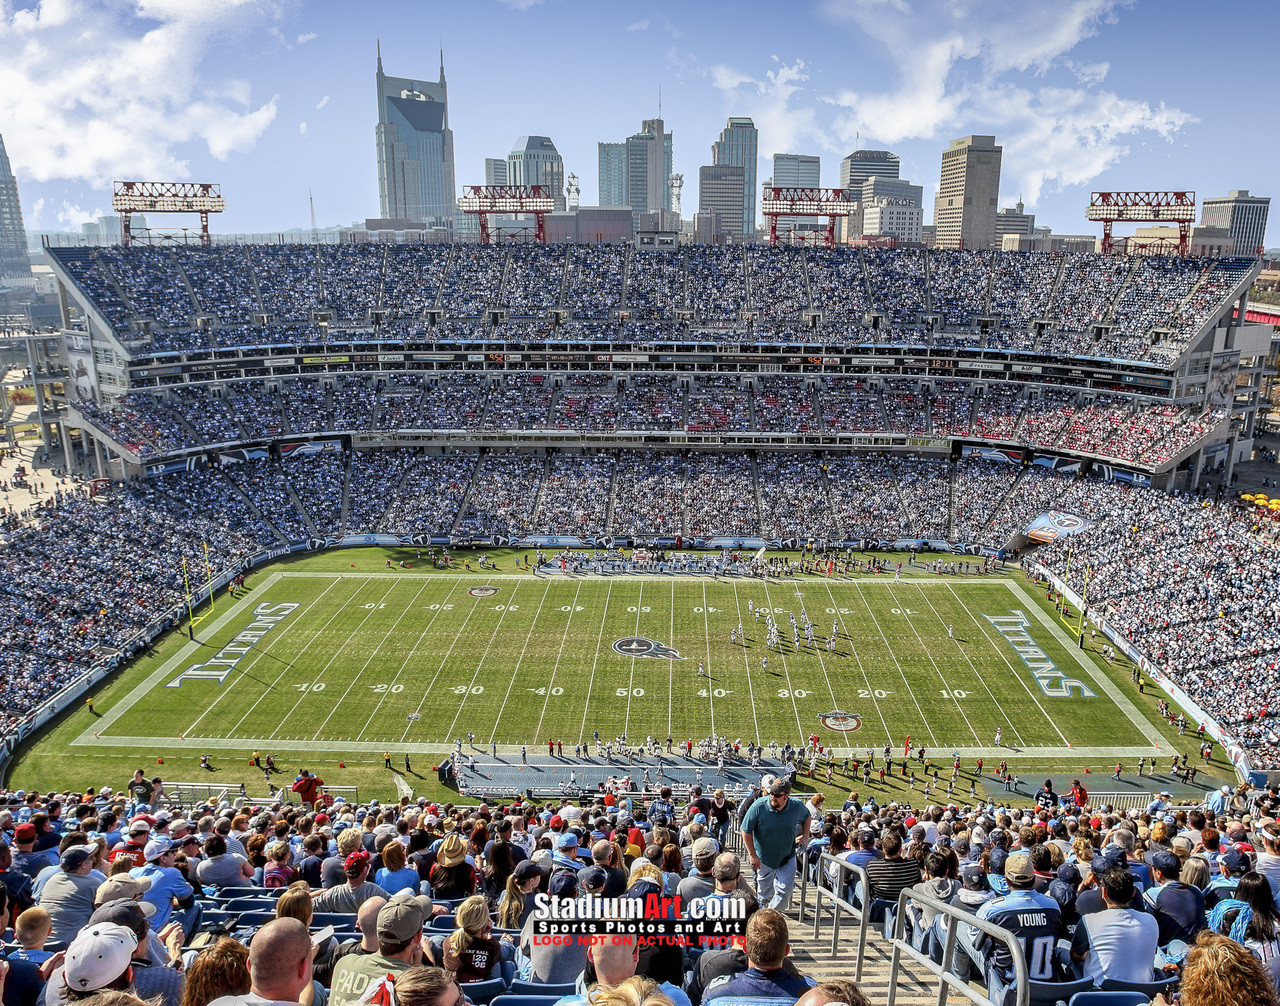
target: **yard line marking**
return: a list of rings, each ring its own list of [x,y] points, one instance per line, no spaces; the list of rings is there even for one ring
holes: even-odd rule
[[[448,731],[446,737],[451,736],[467,700],[471,693],[487,655],[499,633],[506,614],[511,610],[510,600],[515,598],[521,584],[517,584],[513,589],[507,603],[502,606],[503,608],[493,633],[480,659],[477,663],[472,678],[463,694],[461,702]]]
[[[675,661],[668,661],[669,683],[669,709],[668,738],[672,737],[673,725],[674,683]],[[671,581],[670,624],[670,635],[671,645],[674,645],[675,638],[674,619],[675,597],[675,582],[674,577]]]
[[[444,600],[440,602],[441,606],[436,609],[427,625],[419,636],[413,647],[409,650],[392,680],[388,685],[388,690],[382,693],[368,719],[357,736],[364,736],[385,700],[387,695],[391,694],[390,688],[396,684],[411,659],[418,654],[420,646],[433,625],[436,619],[444,609],[443,605],[447,603],[461,581],[454,582]]]
[[[1006,579],[1005,584],[1014,595],[1023,601],[1027,611],[1050,632],[1063,648],[1138,729],[1157,746],[1165,744],[1164,739],[1151,722],[1147,720],[1129,698],[1123,694],[1105,674],[1100,673],[1096,664],[1091,660],[1086,660],[1075,644],[1062,630],[1025,591],[1016,581]]]
[[[588,686],[588,690],[584,707],[584,714],[580,731],[580,735],[577,743],[583,743],[585,736],[585,726],[590,704],[590,695],[593,684],[601,646],[604,636],[604,628],[608,613],[608,607],[613,581],[610,580],[606,595],[601,626],[597,638],[597,646]]]
[[[755,742],[757,746],[761,743],[758,716],[750,672],[750,662],[744,638],[739,641],[742,651],[746,671],[755,730]],[[741,606],[738,594],[736,581],[733,585],[736,609],[739,616],[739,624],[743,624]]]
[[[527,633],[516,665],[512,672],[507,691],[491,729],[491,744],[497,736],[497,727],[515,681],[518,674],[518,670],[526,652],[529,640],[532,635],[549,590],[551,581],[548,580],[533,621]]]
[[[1025,745],[1024,741],[1008,713],[1004,704],[997,701],[984,675],[978,669],[969,655],[967,650],[960,646],[959,641],[954,641],[957,649],[962,653],[971,668],[982,684],[991,700],[992,706],[996,708],[1016,738],[1020,747]],[[924,592],[920,592],[925,602],[929,606],[941,625],[943,621],[940,614]],[[952,589],[952,593],[961,604],[967,615],[973,620],[973,615]],[[1005,663],[1013,670],[1012,666],[1004,652],[1000,649],[1000,654]],[[983,632],[988,642],[992,641],[980,624],[978,629]],[[1057,731],[1057,727],[1049,716],[1045,713],[1046,717]],[[1045,711],[1037,700],[1036,704],[1043,714]],[[1036,702],[1035,696],[1027,689],[1029,696]],[[1058,731],[1059,735],[1065,744],[1066,738]],[[1025,682],[1020,682],[1026,688]],[[1014,677],[1019,677],[1016,673]]]
[[[316,739],[340,706],[350,693],[352,689],[369,665],[379,654],[382,647],[406,615],[413,609],[426,586],[428,582],[424,577],[423,584],[370,653],[363,666],[352,678],[343,694],[336,703],[332,705],[330,712],[314,733],[312,739]]]
[[[829,583],[826,583],[826,588],[835,613],[835,617],[846,639],[850,640],[851,652],[867,686],[868,693],[885,730],[886,740],[892,740],[883,712],[875,695],[875,690],[872,686],[853,639],[846,629],[843,619],[839,612],[840,606],[834,596]]]
[[[855,586],[863,603],[867,608],[872,620],[899,672],[905,686],[920,714],[924,727],[929,733],[933,745],[936,749],[938,745],[929,723],[929,719],[924,713],[911,687],[896,653],[887,638],[874,611],[862,592],[861,584],[855,581]]]
[[[981,740],[959,701],[955,696],[951,686],[944,676],[932,654],[931,648],[926,644],[915,625],[914,621],[909,617],[903,616],[916,637],[948,694],[952,700],[974,737],[975,743],[980,744]],[[890,597],[900,611],[902,606],[894,592],[890,589]]]
[[[547,689],[541,714],[534,735],[535,739],[541,736],[541,729],[562,655],[565,643],[568,637],[574,612],[576,608],[583,581],[579,580],[573,601],[570,606],[570,610],[550,679],[547,685]]]
[[[481,598],[477,596],[472,607],[457,630],[434,675],[428,685],[414,712],[420,714],[422,707],[425,703],[458,641],[463,635],[470,618],[478,608]],[[403,743],[414,723],[414,719],[409,719],[402,735],[400,743]]]
[[[193,733],[194,729],[199,723],[257,663],[271,648],[274,644],[292,628],[296,625],[304,624],[303,616],[339,581],[340,577],[334,577],[331,583],[304,608],[301,612],[297,613],[297,618],[282,628],[279,634],[274,634],[260,650],[256,646],[253,659],[226,687],[221,689],[215,699],[202,711],[200,715],[183,733],[184,735]],[[344,602],[339,608],[343,607],[348,602]]]
[[[799,737],[802,744],[806,736],[801,721],[789,672],[789,668],[783,651],[781,637],[781,631],[779,628],[779,646],[778,655],[782,662],[787,679],[788,691],[791,698],[795,714]],[[768,590],[767,580],[762,582],[770,609],[774,608]]]
[[[706,680],[708,697],[710,709],[710,734],[713,739],[716,735],[714,716],[714,690],[711,686],[711,655],[709,621],[707,610],[706,582],[704,578],[702,582],[703,609],[707,663],[707,675]]]
[[[1053,719],[1030,688],[1023,675],[1012,662],[1006,651],[1002,640],[998,641],[992,636],[987,627],[980,618],[971,611],[966,603],[953,589],[952,593],[960,603],[962,607],[1006,665],[1012,675],[1024,689],[1052,726],[1064,743],[1069,743]]]
[[[634,689],[634,676],[637,658],[633,655],[631,658],[630,677],[628,688],[626,710],[624,717],[624,728],[622,732],[624,737],[627,733],[632,693]],[[635,606],[637,615],[635,635],[639,637],[644,583],[641,581],[637,602]]]
[[[278,721],[281,726],[289,719],[314,686],[318,683],[325,672],[345,649],[350,642],[360,631],[365,623],[378,609],[377,605],[383,603],[385,599],[395,588],[394,582],[352,630],[340,646],[335,647],[331,657],[307,684],[307,688],[303,690],[289,711]],[[247,714],[232,729],[232,734],[260,702],[261,698]]]

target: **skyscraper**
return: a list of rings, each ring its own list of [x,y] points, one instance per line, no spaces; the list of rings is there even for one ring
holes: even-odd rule
[[[845,189],[859,189],[869,177],[885,177],[896,178],[900,177],[900,162],[897,155],[885,150],[856,150],[842,160],[840,172],[840,188]]]
[[[809,188],[820,188],[820,156],[785,153],[774,153],[773,158],[773,168],[772,185],[776,187]],[[804,217],[781,217],[778,221],[778,231],[785,234],[793,229],[812,229],[819,226],[818,218],[810,216]]]
[[[17,187],[2,137],[0,135],[0,276],[25,279],[31,276],[26,237]]]
[[[668,180],[672,167],[672,134],[666,131],[664,122],[661,118],[642,120],[641,131],[625,140],[625,204],[631,207],[636,228],[639,229],[641,215],[671,208]]]
[[[739,241],[743,239],[743,206],[745,194],[745,168],[740,165],[717,164],[701,167],[699,171],[699,187],[698,202],[699,228],[703,230],[703,240],[712,237],[724,237]]]
[[[453,229],[456,212],[456,194],[453,135],[448,123],[447,90],[442,52],[438,80],[434,83],[388,76],[384,72],[379,46],[376,75],[378,110],[376,140],[381,216]]]
[[[485,158],[485,185],[508,185],[508,163],[506,158]]]
[[[565,210],[565,181],[563,160],[551,139],[545,136],[521,136],[507,157],[507,183],[513,185],[541,185],[552,196],[556,211]]]
[[[617,207],[626,206],[627,155],[625,142],[600,142],[598,146],[598,204],[602,207]]]
[[[935,241],[938,248],[990,249],[995,245],[997,208],[1002,154],[1002,147],[995,144],[995,137],[990,135],[973,135],[954,140],[942,156],[941,178],[934,208]]]
[[[713,165],[731,165],[743,168],[743,221],[739,235],[753,238],[756,228],[758,132],[751,119],[743,117],[730,117],[718,140],[712,145]]]
[[[1234,240],[1236,254],[1243,256],[1261,255],[1269,210],[1270,197],[1254,196],[1247,190],[1231,190],[1227,196],[1206,198],[1203,203],[1201,226],[1225,229]]]

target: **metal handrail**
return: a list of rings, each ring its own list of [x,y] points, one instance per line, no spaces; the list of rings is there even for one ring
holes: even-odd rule
[[[1017,937],[1008,930],[981,919],[930,895],[908,888],[900,892],[894,924],[888,998],[888,1006],[894,1006],[901,958],[903,953],[939,979],[937,1006],[945,1006],[948,989],[956,990],[977,1006],[1004,1006],[1003,1002],[997,1004],[988,996],[975,990],[951,972],[958,925],[966,924],[995,939],[1002,941],[1009,948],[1014,969],[1015,1006],[1028,1006],[1030,995],[1029,977],[1023,949]],[[931,909],[948,919],[941,965],[916,949],[905,939],[905,917],[908,902]]]
[[[870,912],[869,907],[859,907],[839,896],[839,891],[845,890],[849,882],[847,874],[852,873],[863,884],[864,900],[870,890],[870,882],[864,868],[827,853],[821,853],[818,859],[818,867],[820,871],[826,866],[832,866],[840,870],[839,886],[829,889],[823,886],[821,874],[815,887],[813,934],[814,941],[819,940],[822,915],[822,899],[824,894],[831,902],[832,925],[829,954],[834,960],[839,954],[842,915],[848,913],[858,924],[858,933],[854,980],[860,982],[862,975]],[[803,870],[799,903],[799,921],[803,922],[805,900],[808,884],[808,857],[804,856],[798,866]]]

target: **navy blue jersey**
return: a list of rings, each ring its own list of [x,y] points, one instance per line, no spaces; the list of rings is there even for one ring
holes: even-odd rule
[[[976,913],[977,917],[1007,929],[1017,937],[1021,943],[1030,979],[1038,981],[1051,981],[1055,978],[1054,949],[1059,930],[1060,908],[1056,901],[1046,895],[1029,890],[1013,890],[1009,894],[994,898],[981,906]],[[989,961],[1001,974],[1005,981],[1012,981],[1014,976],[1013,964],[1009,949],[1003,942],[992,940],[989,944]]]

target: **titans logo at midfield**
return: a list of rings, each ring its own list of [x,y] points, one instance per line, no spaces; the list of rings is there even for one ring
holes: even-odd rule
[[[614,651],[624,656],[662,658],[674,660],[688,659],[681,655],[677,650],[658,641],[645,637],[637,637],[633,636],[616,640],[612,645]]]

